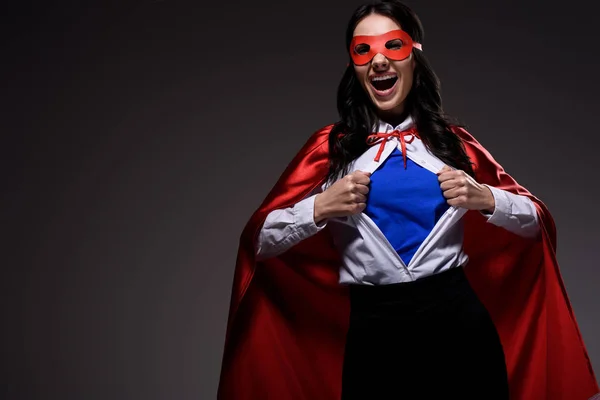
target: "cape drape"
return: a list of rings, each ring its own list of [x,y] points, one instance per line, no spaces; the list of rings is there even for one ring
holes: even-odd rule
[[[349,315],[348,289],[338,283],[340,260],[327,227],[279,256],[256,262],[253,243],[269,211],[291,206],[324,182],[328,167],[328,135],[333,125],[328,125],[313,133],[282,174],[268,195],[247,223],[241,235],[234,276],[220,379],[217,396],[219,400],[308,399],[334,400],[340,398],[343,355]],[[541,228],[538,238],[527,239],[487,222],[479,212],[471,210],[465,214],[464,250],[470,256],[465,270],[470,283],[490,313],[499,333],[506,357],[511,399],[587,400],[600,391],[562,279],[556,257],[556,227],[550,212],[542,202],[514,180],[479,142],[463,128],[453,127],[453,131],[462,139],[467,153],[473,161],[476,181],[530,198],[536,206]]]

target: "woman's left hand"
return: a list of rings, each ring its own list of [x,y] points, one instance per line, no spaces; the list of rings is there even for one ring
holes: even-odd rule
[[[487,186],[480,184],[465,172],[461,170],[456,170],[445,165],[437,174],[439,183],[445,197],[449,205],[474,210],[486,211],[493,214],[495,207],[495,201],[492,192]]]

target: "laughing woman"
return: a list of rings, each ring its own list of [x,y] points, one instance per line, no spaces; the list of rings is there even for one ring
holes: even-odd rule
[[[517,183],[465,129],[443,116],[438,80],[424,55],[422,26],[416,15],[400,1],[384,1],[360,6],[352,16],[345,36],[350,61],[338,89],[339,122],[316,131],[294,159],[246,227],[240,243],[219,393],[220,399],[430,399],[437,398],[484,399],[587,399],[599,391],[562,284],[554,252],[556,235],[553,219],[542,202]]]

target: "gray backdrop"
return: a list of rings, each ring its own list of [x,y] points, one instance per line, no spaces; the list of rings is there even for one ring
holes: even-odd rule
[[[208,399],[215,398],[238,239],[244,225],[292,157],[313,131],[336,120],[335,92],[346,63],[344,36],[346,21],[359,1],[247,2],[196,2],[180,0],[14,4],[3,10],[2,41],[2,187],[0,223],[2,235],[2,362],[0,396],[4,399]],[[599,277],[597,150],[598,36],[593,7],[582,0],[559,3],[417,0],[408,2],[421,17],[426,33],[423,46],[443,84],[445,110],[461,119],[510,174],[549,205],[558,225],[558,255],[567,288],[595,370],[600,372]]]

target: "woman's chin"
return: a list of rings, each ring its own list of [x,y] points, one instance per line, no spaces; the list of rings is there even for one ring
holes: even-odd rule
[[[373,104],[377,110],[388,113],[398,109],[398,113],[402,113],[403,108],[402,104],[403,102],[399,99],[394,98],[387,100],[383,101],[373,96],[371,99]]]

